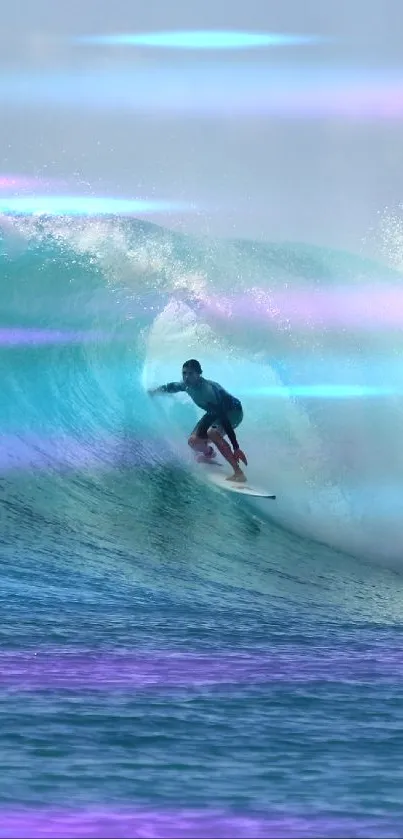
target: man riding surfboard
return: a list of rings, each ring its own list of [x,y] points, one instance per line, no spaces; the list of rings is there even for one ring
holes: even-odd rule
[[[213,446],[209,445],[209,441],[213,442],[222,455],[232,467],[235,473],[226,480],[241,482],[246,482],[246,477],[239,465],[240,460],[247,466],[247,460],[245,454],[239,447],[234,429],[239,426],[243,418],[243,410],[240,400],[230,394],[219,384],[203,377],[200,363],[195,359],[190,359],[183,364],[182,373],[182,381],[169,383],[148,391],[150,395],[170,393],[186,392],[197,406],[206,412],[196,425],[188,439],[188,443],[194,451],[199,453],[197,460],[204,462],[210,462],[216,455]],[[233,452],[225,439],[226,435],[232,444]]]

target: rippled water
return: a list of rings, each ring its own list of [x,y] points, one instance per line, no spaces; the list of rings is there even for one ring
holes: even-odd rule
[[[354,507],[350,472],[326,449],[338,430],[326,403],[266,404],[256,398],[241,433],[245,448],[252,453],[262,431],[272,447],[261,458],[280,503],[275,508],[252,505],[207,485],[193,469],[179,443],[194,415],[187,404],[151,405],[143,390],[144,378],[174,371],[172,305],[179,306],[180,347],[193,346],[222,368],[223,334],[207,349],[205,329],[220,329],[206,314],[206,262],[221,265],[216,251],[205,253],[203,289],[188,264],[172,275],[174,241],[149,229],[102,238],[92,229],[81,231],[52,231],[53,240],[26,228],[18,250],[5,241],[3,259],[3,302],[0,490],[1,542],[0,749],[3,770],[0,791],[0,835],[44,837],[402,836],[402,763],[403,583],[399,571],[399,499],[390,518],[378,511],[376,495]],[[232,361],[243,389],[242,371],[257,362],[238,323],[233,326]],[[324,269],[324,255],[291,252],[276,259],[310,277]],[[389,402],[382,407],[396,425],[401,406]],[[365,474],[362,450],[359,477],[375,478],[375,463]],[[399,477],[399,464],[383,478],[383,487]],[[372,417],[374,439],[381,429],[379,407]],[[359,401],[349,406],[349,421],[362,411]],[[364,550],[371,521],[372,555]],[[310,332],[311,351],[317,350],[318,332]],[[298,448],[295,472],[285,470]],[[360,439],[359,422],[348,429]],[[353,364],[365,352],[361,343]],[[336,550],[348,542],[351,552]]]

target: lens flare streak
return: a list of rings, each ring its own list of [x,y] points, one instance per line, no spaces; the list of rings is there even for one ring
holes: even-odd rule
[[[174,463],[175,458],[164,441],[127,436],[122,438],[122,435],[99,437],[95,440],[90,440],[83,431],[81,441],[77,435],[71,436],[63,432],[57,436],[53,433],[47,437],[27,432],[18,434],[0,434],[0,474],[4,474],[33,468],[45,472],[53,470],[59,472],[79,470],[111,468],[118,463],[123,467],[137,467],[149,466],[154,463]]]
[[[105,215],[115,215],[124,216],[142,214],[160,213],[177,211],[182,212],[190,209],[189,204],[178,202],[140,200],[78,196],[51,196],[37,195],[10,197],[0,195],[0,213],[9,214],[41,214],[50,216],[75,215],[90,215],[94,216]]]
[[[400,836],[401,819],[394,817],[358,817],[334,816],[306,813],[285,813],[233,812],[219,808],[193,810],[187,809],[145,810],[122,805],[118,808],[110,809],[99,807],[73,809],[53,807],[37,809],[24,807],[0,810],[1,835],[10,839],[25,836],[35,839],[48,839],[51,835],[55,839],[109,839],[114,836],[124,839],[143,839],[147,837],[157,837],[161,839],[195,839],[199,837],[218,837],[222,839],[298,839],[345,839],[352,836],[391,837]]]
[[[45,345],[87,343],[98,342],[104,340],[108,340],[108,334],[96,330],[80,331],[68,331],[53,329],[19,328],[13,327],[5,328],[0,326],[0,347],[40,346]]]
[[[282,682],[308,683],[317,681],[371,683],[372,679],[391,681],[402,680],[403,653],[375,644],[366,654],[361,650],[351,650],[347,657],[343,650],[318,647],[308,653],[297,645],[291,645],[282,651],[274,651],[269,654],[257,654],[246,651],[239,655],[222,653],[216,656],[200,653],[155,652],[129,653],[124,650],[108,653],[63,650],[9,651],[3,651],[0,656],[0,684],[2,688],[17,686],[20,690],[57,689],[73,690],[83,688],[99,690],[124,688],[129,689],[164,689],[188,685],[196,688],[201,686],[246,685]]]
[[[271,115],[279,117],[306,118],[329,116],[353,119],[370,118],[400,119],[403,114],[403,80],[401,71],[379,74],[374,71],[301,67],[296,64],[281,69],[265,66],[246,67],[218,64],[214,66],[177,68],[170,65],[153,67],[152,71],[139,65],[126,71],[113,71],[85,69],[80,72],[44,74],[4,74],[0,81],[0,103],[9,107],[35,108],[40,104],[62,109],[68,108],[95,111],[125,111],[152,114],[188,113],[205,116]]]
[[[53,180],[10,174],[0,174],[0,190],[4,191],[27,190],[31,190],[44,187],[48,188],[50,186],[54,188],[60,188],[63,182]]]
[[[262,396],[279,399],[299,398],[324,399],[346,399],[369,398],[378,398],[389,396],[403,395],[403,388],[362,386],[344,385],[315,384],[317,385],[299,386],[262,387],[251,389],[241,389],[240,392],[242,396],[254,397],[258,398]]]
[[[227,31],[202,30],[198,31],[172,31],[136,34],[126,33],[111,35],[99,35],[79,36],[73,39],[73,43],[115,46],[127,46],[195,50],[224,50],[307,45],[312,45],[325,40],[316,36],[309,36],[281,33],[255,33],[236,31]]]
[[[359,329],[366,328],[401,328],[403,323],[403,292],[400,288],[379,284],[355,289],[346,285],[327,289],[314,287],[296,290],[292,288],[275,290],[269,292],[255,289],[246,294],[229,296],[210,295],[201,302],[200,306],[223,320],[234,317],[253,322],[281,321],[303,328],[318,326]]]

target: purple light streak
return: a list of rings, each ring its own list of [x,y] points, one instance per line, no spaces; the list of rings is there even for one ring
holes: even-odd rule
[[[81,331],[68,331],[53,329],[44,329],[13,327],[0,327],[0,346],[8,347],[25,346],[37,346],[63,344],[90,343],[108,339],[107,333],[103,333],[95,330]]]
[[[352,68],[307,67],[296,64],[281,69],[262,65],[251,66],[215,64],[181,67],[165,66],[153,67],[152,73],[140,65],[130,70],[109,71],[88,69],[81,72],[45,74],[4,74],[0,81],[0,103],[10,106],[35,107],[41,103],[61,109],[111,110],[147,113],[190,113],[202,116],[221,116],[226,119],[246,114],[251,117],[264,114],[287,118],[342,117],[353,120],[378,118],[399,119],[403,116],[403,77],[401,71],[382,73],[364,69],[357,71]]]
[[[35,189],[39,187],[46,187],[59,188],[64,185],[64,182],[59,180],[58,181],[40,178],[9,174],[0,174],[0,190],[8,191],[17,190],[28,190]]]
[[[0,474],[21,470],[57,471],[62,472],[71,470],[114,468],[118,462],[120,466],[149,466],[157,462],[167,462],[176,460],[161,440],[148,440],[131,437],[124,439],[118,436],[103,437],[99,435],[95,438],[88,436],[82,440],[60,432],[58,436],[41,437],[33,433],[25,433],[20,435],[0,434]]]
[[[274,813],[273,815],[256,813],[237,814],[220,810],[192,810],[188,809],[156,811],[123,807],[118,809],[94,808],[75,811],[55,808],[8,810],[0,810],[0,835],[6,839],[17,839],[28,836],[32,839],[47,839],[51,836],[55,839],[109,839],[113,836],[117,839],[189,839],[318,839],[346,839],[350,837],[401,837],[401,820],[387,817],[370,818],[350,818],[344,817]]]
[[[376,646],[367,651],[342,650],[326,647],[308,652],[290,644],[286,649],[262,654],[246,653],[222,653],[215,656],[205,654],[144,652],[134,653],[123,650],[108,653],[59,649],[0,652],[0,689],[24,691],[49,690],[123,690],[136,691],[170,689],[188,687],[196,688],[287,683],[333,682],[355,684],[403,681],[403,652]]]
[[[309,288],[266,291],[253,289],[244,294],[233,296],[218,296],[210,295],[202,300],[202,306],[224,320],[235,317],[253,321],[286,321],[301,327],[324,324],[333,328],[350,328],[354,329],[367,328],[401,328],[403,323],[403,290],[399,287],[366,285],[358,289],[345,286],[327,289]]]

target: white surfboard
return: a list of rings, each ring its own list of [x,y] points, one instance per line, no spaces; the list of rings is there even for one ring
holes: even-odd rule
[[[248,482],[242,483],[226,480],[227,476],[222,469],[222,464],[215,461],[205,463],[199,463],[198,466],[203,469],[204,473],[210,482],[223,489],[232,492],[245,495],[276,500],[276,495],[254,485]]]

